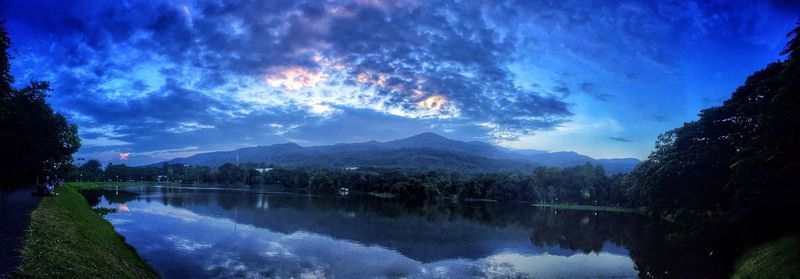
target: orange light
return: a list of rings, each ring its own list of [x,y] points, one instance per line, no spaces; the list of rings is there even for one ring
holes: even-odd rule
[[[448,100],[441,96],[435,95],[427,98],[419,102],[418,103],[419,106],[425,109],[430,110],[441,110],[442,106],[446,104]]]
[[[270,76],[266,77],[266,82],[272,86],[279,87],[290,90],[298,90],[307,87],[312,87],[328,79],[328,75],[324,72],[312,70],[300,67],[292,67]]]

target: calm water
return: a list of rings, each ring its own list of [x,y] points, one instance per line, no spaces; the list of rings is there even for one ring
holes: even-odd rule
[[[451,202],[408,204],[366,196],[321,197],[250,190],[196,189],[161,187],[126,187],[117,189],[95,190],[82,192],[94,207],[119,208],[119,212],[105,216],[147,262],[165,278],[208,277],[349,278],[401,277],[416,278],[465,278],[504,277],[559,278],[716,277],[727,271],[712,247],[670,244],[640,215],[602,212],[552,210],[519,204],[471,203],[455,204]]]

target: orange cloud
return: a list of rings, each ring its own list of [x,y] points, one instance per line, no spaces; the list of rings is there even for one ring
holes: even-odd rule
[[[290,67],[266,78],[267,83],[274,87],[279,87],[290,90],[297,90],[308,87],[314,87],[319,83],[328,80],[328,75],[321,71],[308,69],[301,67]]]
[[[441,110],[444,105],[448,102],[446,98],[445,98],[441,96],[435,95],[427,98],[417,103],[419,106],[425,109],[430,110],[437,110],[435,111]]]

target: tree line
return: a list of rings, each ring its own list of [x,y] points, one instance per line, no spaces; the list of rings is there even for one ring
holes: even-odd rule
[[[155,181],[191,184],[219,184],[237,187],[248,187],[274,184],[297,190],[306,190],[321,194],[337,194],[341,188],[360,192],[389,194],[403,200],[424,200],[448,198],[459,199],[484,199],[502,201],[524,201],[548,203],[571,203],[621,206],[627,204],[628,200],[621,186],[623,175],[607,176],[602,166],[588,164],[565,168],[539,167],[529,173],[517,172],[468,174],[444,170],[416,170],[388,168],[334,169],[309,169],[301,167],[290,168],[249,164],[236,165],[228,163],[216,168],[178,164],[164,164],[159,167],[130,167],[123,164],[108,164],[104,170],[98,160],[89,160],[84,164],[70,171],[67,177],[71,181]]]

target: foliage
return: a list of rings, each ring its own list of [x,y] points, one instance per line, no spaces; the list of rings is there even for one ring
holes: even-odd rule
[[[798,229],[800,209],[796,205],[796,200],[800,195],[800,185],[790,178],[800,170],[799,150],[800,104],[800,45],[798,40],[799,27],[789,34],[794,36],[784,53],[789,55],[785,61],[773,63],[752,75],[721,106],[704,109],[696,120],[663,134],[658,138],[655,151],[623,181],[633,206],[646,206],[650,214],[688,226],[700,224],[718,224],[731,227],[742,234],[741,238],[752,242],[773,237],[786,231]]]
[[[11,58],[8,53],[11,45],[4,27],[0,23],[0,73],[0,130],[4,134],[0,139],[0,187],[9,187],[30,184],[45,176],[68,171],[72,161],[71,155],[79,149],[80,143],[76,125],[70,123],[64,115],[53,111],[46,101],[50,87],[48,83],[34,81],[19,90],[12,87],[14,80],[10,73],[9,61]]]
[[[156,181],[195,184],[216,184],[240,187],[275,184],[291,189],[309,190],[321,194],[335,194],[342,188],[368,193],[382,193],[398,199],[412,201],[447,198],[476,200],[523,201],[545,203],[565,203],[614,206],[625,205],[627,200],[619,175],[608,177],[602,167],[589,164],[565,168],[537,168],[529,175],[518,173],[498,173],[466,174],[442,170],[432,171],[417,171],[405,169],[364,168],[356,170],[340,169],[320,169],[309,171],[304,168],[285,168],[278,166],[263,168],[225,164],[216,169],[205,167],[174,164],[166,164],[161,167],[132,167],[109,164],[104,171],[98,169],[92,160],[77,168],[85,182],[94,177],[98,181]],[[81,178],[74,175],[70,179],[77,180]]]
[[[771,242],[751,248],[744,252],[741,257],[737,260],[736,269],[732,277],[736,279],[777,278],[800,278],[800,234],[792,234]]]

